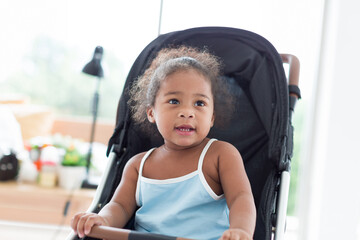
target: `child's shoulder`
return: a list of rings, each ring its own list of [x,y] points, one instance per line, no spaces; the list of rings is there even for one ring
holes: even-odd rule
[[[212,147],[209,149],[213,148],[214,151],[219,153],[219,154],[223,153],[234,152],[238,152],[237,148],[233,145],[230,143],[225,141],[217,140],[212,143]]]
[[[127,163],[128,166],[135,167],[136,169],[140,169],[139,168],[141,161],[147,152],[143,152],[139,153],[130,158],[128,162]]]
[[[242,160],[241,154],[240,153],[236,147],[230,143],[225,141],[223,141],[217,140],[219,141],[214,141],[208,151],[209,151],[210,155],[214,156],[219,162],[220,158],[222,162],[227,162]]]

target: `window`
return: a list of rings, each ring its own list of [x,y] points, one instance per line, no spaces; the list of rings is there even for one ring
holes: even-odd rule
[[[91,60],[94,49],[98,44],[104,48],[103,64],[105,78],[101,81],[100,90],[99,117],[114,119],[118,102],[126,76],[134,60],[147,43],[156,37],[158,32],[159,1],[98,1],[92,0],[68,1],[56,0],[52,1],[40,0],[31,1],[21,0],[10,1],[6,0],[0,4],[0,18],[2,23],[2,33],[0,37],[0,49],[2,57],[0,61],[0,94],[7,94],[11,93],[22,94],[30,98],[31,103],[48,105],[54,108],[58,115],[73,115],[87,116],[91,115],[91,103],[96,82],[94,77],[81,73],[83,66]]]

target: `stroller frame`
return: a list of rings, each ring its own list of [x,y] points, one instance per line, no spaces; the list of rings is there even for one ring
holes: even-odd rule
[[[150,54],[153,58],[157,51],[167,45],[173,44],[177,45],[186,44],[192,44],[194,40],[187,41],[181,36],[192,37],[197,37],[197,34],[215,37],[221,35],[243,41],[250,46],[256,48],[260,44],[262,53],[267,56],[263,57],[275,62],[277,66],[275,71],[280,77],[280,90],[275,94],[287,95],[280,100],[286,108],[280,113],[285,119],[279,118],[279,126],[284,130],[280,133],[276,133],[278,140],[272,142],[269,147],[275,146],[276,151],[272,154],[276,157],[268,157],[276,160],[274,172],[269,178],[271,181],[270,185],[275,183],[275,186],[262,186],[269,189],[265,195],[265,200],[261,199],[261,205],[256,208],[265,208],[265,213],[263,218],[264,229],[260,229],[260,233],[257,239],[271,239],[273,234],[274,239],[279,240],[284,240],[286,220],[286,213],[290,182],[290,169],[293,147],[293,128],[291,122],[297,100],[301,97],[298,85],[299,75],[299,60],[294,56],[290,54],[279,54],[275,49],[267,40],[256,34],[248,31],[238,29],[221,27],[202,27],[173,32],[161,35],[148,45],[138,57],[129,73],[127,83],[136,77],[144,70],[140,68],[146,63],[148,64]],[[118,107],[117,124],[113,135],[109,141],[108,155],[109,159],[108,163],[97,189],[96,194],[90,207],[88,208],[88,212],[99,212],[104,205],[109,202],[122,176],[122,172],[119,172],[117,176],[112,176],[112,171],[122,169],[129,158],[133,155],[126,144],[126,139],[130,122],[130,112],[126,105],[126,91],[129,86],[125,84],[124,90],[120,99]],[[96,238],[98,237],[110,239],[184,239],[154,234],[144,234],[129,230],[112,228],[100,226],[95,226],[88,236]],[[287,80],[282,65],[284,63],[289,64],[289,71]],[[67,238],[68,240],[79,239],[72,232]]]

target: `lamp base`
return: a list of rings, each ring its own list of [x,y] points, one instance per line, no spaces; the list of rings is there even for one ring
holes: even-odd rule
[[[90,181],[86,178],[87,179],[84,179],[82,183],[81,188],[90,189],[95,189],[97,188],[98,184],[96,184],[89,182]]]

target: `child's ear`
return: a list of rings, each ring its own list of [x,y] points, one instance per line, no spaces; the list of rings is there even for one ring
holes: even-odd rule
[[[214,125],[215,118],[215,114],[214,113],[211,119],[211,127],[215,126]]]
[[[155,123],[155,120],[154,111],[152,107],[148,107],[146,111],[147,115],[147,117],[150,123]]]

